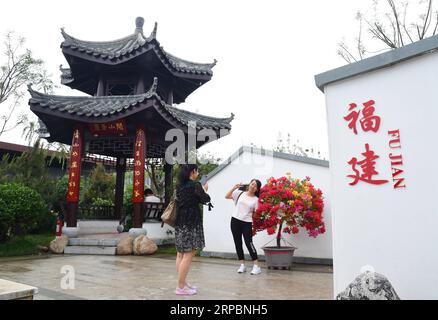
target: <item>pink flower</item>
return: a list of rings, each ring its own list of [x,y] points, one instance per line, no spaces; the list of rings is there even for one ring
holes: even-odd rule
[[[322,214],[323,213],[324,203],[321,190],[316,188],[309,182],[311,178],[301,179],[289,179],[285,177],[280,177],[276,180],[273,176],[261,189],[258,209],[253,218],[253,235],[260,231],[267,230],[268,234],[273,234],[277,232],[280,223],[284,221],[284,227],[281,231],[286,233],[297,234],[299,231],[299,227],[305,228],[309,236],[314,237],[325,232],[325,227]],[[299,194],[298,199],[293,194]],[[279,211],[283,214],[278,215]]]

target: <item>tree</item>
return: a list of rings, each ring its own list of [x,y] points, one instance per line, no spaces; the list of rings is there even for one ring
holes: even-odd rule
[[[287,132],[287,136],[286,141],[284,141],[282,132],[279,132],[278,135],[276,148],[275,146],[274,151],[278,152],[282,152],[291,154],[305,157],[309,157],[321,159],[321,154],[318,150],[316,155],[315,152],[314,148],[304,148],[299,145],[299,140],[297,140],[292,145],[291,140],[291,134]]]
[[[86,205],[90,205],[102,202],[103,199],[107,204],[112,205],[114,200],[115,180],[114,174],[108,173],[105,170],[104,166],[100,163],[98,163],[91,173],[89,179],[87,186],[85,190],[83,203]]]
[[[29,121],[24,125],[22,132],[22,137],[28,141],[28,145],[34,145],[38,143],[39,146],[47,151],[53,151],[50,154],[50,159],[48,165],[51,165],[55,158],[60,164],[63,169],[69,157],[70,147],[67,145],[57,142],[53,142],[49,143],[44,139],[40,137],[40,127],[39,122]]]
[[[160,196],[164,196],[165,190],[165,176],[164,171],[161,165],[151,162],[146,166],[146,173],[151,180],[151,188],[155,194]],[[221,159],[216,157],[209,152],[205,153],[202,153],[197,150],[193,151],[198,167],[199,176],[201,177],[208,174],[212,171],[218,166]],[[175,163],[173,166],[173,185],[171,189],[173,192],[173,186],[177,185],[176,184],[179,171],[179,165]],[[185,159],[189,159],[188,152]]]
[[[0,183],[17,183],[31,188],[37,191],[41,195],[48,207],[48,209],[52,209],[56,184],[56,180],[50,175],[46,160],[47,156],[47,150],[43,149],[38,142],[28,151],[24,152],[19,156],[12,158],[7,153],[0,162]]]
[[[373,4],[372,6],[373,14],[370,16],[359,11],[355,17],[359,24],[358,36],[355,38],[354,47],[350,48],[343,40],[338,45],[338,53],[346,62],[351,63],[364,59],[367,55],[377,53],[381,51],[393,49],[427,38],[436,34],[438,26],[438,11],[434,9],[434,0],[416,0],[416,6],[412,7],[410,1],[403,2],[392,0],[381,1],[379,0],[372,0]],[[373,50],[368,49],[372,39],[377,40],[380,45]],[[364,29],[369,32],[364,34]],[[371,39],[366,38],[367,34]]]
[[[42,90],[46,93],[51,93],[53,89],[53,84],[44,68],[44,62],[40,59],[36,59],[29,49],[24,48],[25,38],[15,36],[14,32],[10,31],[5,34],[4,49],[4,59],[0,59],[0,135],[17,127],[28,122],[28,118],[26,113],[15,114],[25,93],[24,89],[27,84],[33,84],[37,89]],[[12,122],[12,124],[8,126]]]

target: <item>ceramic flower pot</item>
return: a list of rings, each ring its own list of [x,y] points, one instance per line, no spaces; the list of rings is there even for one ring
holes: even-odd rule
[[[290,270],[292,265],[294,252],[298,248],[290,246],[283,246],[279,247],[275,246],[270,246],[268,247],[263,247],[266,259],[266,265],[268,269],[275,268],[281,268],[281,269],[285,268]]]

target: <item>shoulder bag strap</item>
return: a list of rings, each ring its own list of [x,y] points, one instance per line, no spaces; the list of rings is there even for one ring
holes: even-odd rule
[[[236,206],[238,202],[240,197],[244,192],[243,190],[239,195],[236,200],[235,204]]]

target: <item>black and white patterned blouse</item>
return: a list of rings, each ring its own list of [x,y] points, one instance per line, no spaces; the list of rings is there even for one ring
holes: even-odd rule
[[[176,193],[178,206],[178,212],[176,221],[176,225],[179,226],[186,225],[190,227],[193,227],[197,225],[202,224],[202,216],[200,211],[199,204],[206,204],[210,202],[210,197],[204,190],[201,184],[197,182],[191,180],[186,183],[177,187]]]

